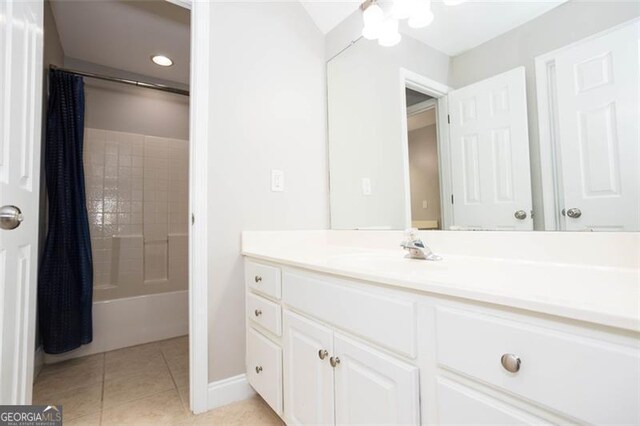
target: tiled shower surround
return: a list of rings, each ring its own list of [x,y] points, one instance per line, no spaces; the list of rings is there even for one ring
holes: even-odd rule
[[[188,252],[187,237],[188,215],[188,141],[143,135],[87,128],[85,132],[84,164],[85,168],[87,206],[89,217],[94,269],[94,300],[104,300],[187,289],[187,260]]]

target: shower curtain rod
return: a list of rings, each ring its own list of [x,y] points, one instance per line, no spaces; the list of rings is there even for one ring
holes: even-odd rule
[[[76,70],[58,67],[50,64],[50,69],[57,70],[80,76],[102,80],[115,82],[146,88],[188,96],[190,91],[177,88],[160,84],[150,83],[109,76]]]

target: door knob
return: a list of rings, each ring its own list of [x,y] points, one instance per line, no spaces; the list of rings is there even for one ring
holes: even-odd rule
[[[20,209],[18,207],[11,205],[7,205],[0,207],[0,228],[6,230],[11,230],[16,228],[20,225],[23,220],[23,216]]]
[[[261,315],[262,315],[262,311],[258,309],[257,308],[254,312],[255,316],[258,317]]]
[[[339,357],[330,357],[330,362],[331,366],[335,368],[340,362],[340,361]]]
[[[262,277],[257,275],[254,278],[255,283],[258,283],[262,281]]]
[[[318,351],[318,355],[321,360],[324,360],[328,355],[328,351],[323,349],[322,349]]]
[[[514,217],[519,220],[523,220],[527,218],[527,214],[526,211],[522,210],[519,210],[514,213]]]
[[[263,371],[263,367],[261,366],[256,366],[255,369],[256,373],[258,374],[262,372]]]
[[[504,368],[511,373],[515,373],[519,371],[521,363],[521,359],[517,356],[513,354],[504,354],[501,358],[501,363]]]
[[[581,210],[577,208],[571,208],[566,211],[567,216],[571,218],[577,219],[577,218],[581,217]]]

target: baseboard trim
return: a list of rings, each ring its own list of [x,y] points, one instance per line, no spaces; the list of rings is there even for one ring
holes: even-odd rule
[[[253,396],[255,392],[249,384],[247,380],[246,374],[242,374],[214,382],[208,384],[208,409],[210,410],[238,401],[245,400]]]

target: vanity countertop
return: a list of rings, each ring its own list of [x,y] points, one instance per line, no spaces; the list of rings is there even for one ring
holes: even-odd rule
[[[640,332],[640,238],[636,235],[620,235],[608,234],[604,236],[573,235],[562,237],[557,233],[480,233],[424,232],[421,236],[443,258],[437,262],[407,259],[399,246],[402,236],[402,232],[340,231],[249,231],[243,233],[242,254],[252,258],[325,273],[417,291],[503,305],[628,330]],[[480,256],[470,255],[469,249],[490,243]],[[448,236],[468,249],[454,250],[451,243],[443,243]],[[603,251],[599,259],[590,251],[590,240]],[[563,244],[567,244],[566,250],[573,250],[572,255],[562,256]],[[618,249],[623,259],[615,256]],[[533,248],[521,249],[524,244]]]

